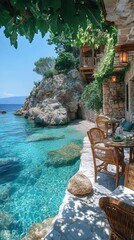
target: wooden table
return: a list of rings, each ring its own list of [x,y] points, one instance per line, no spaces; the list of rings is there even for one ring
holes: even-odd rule
[[[124,148],[128,148],[130,149],[129,162],[130,163],[134,163],[134,139],[130,141],[122,140],[124,141],[116,142],[111,139],[106,139],[105,141],[105,145],[111,147],[113,147],[118,150],[118,149],[122,148],[124,151]]]

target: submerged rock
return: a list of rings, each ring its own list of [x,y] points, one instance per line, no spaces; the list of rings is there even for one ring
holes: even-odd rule
[[[23,169],[17,180],[17,182],[21,184],[22,187],[22,185],[26,185],[28,186],[33,185],[37,182],[40,177],[42,173],[42,168],[43,170],[44,163],[40,163],[39,166],[37,166],[33,169],[30,170],[30,173],[28,167],[27,169]]]
[[[12,183],[8,183],[6,184],[5,184],[1,186],[0,197],[0,204],[7,203],[5,202],[10,201],[10,198],[12,194],[16,189],[10,184]]]
[[[31,225],[29,231],[26,235],[22,240],[43,240],[45,236],[46,236],[50,229],[52,224],[52,222],[54,218],[49,218],[40,223],[38,223]]]
[[[17,177],[18,177],[20,170],[21,172],[22,166],[20,164],[20,162],[14,158],[0,158],[0,184],[2,184],[13,180]]]
[[[11,232],[8,230],[1,230],[0,233],[0,239],[3,240],[11,240],[12,238]]]
[[[29,142],[43,141],[46,140],[54,140],[66,138],[65,137],[64,135],[56,136],[51,135],[47,134],[33,134],[29,136],[26,141]]]
[[[92,190],[92,184],[90,180],[83,174],[79,172],[75,174],[70,180],[68,184],[67,190],[74,195],[78,196],[81,195],[81,196],[84,195],[89,194]]]
[[[58,167],[70,164],[73,164],[76,160],[80,159],[80,152],[82,148],[80,145],[73,143],[66,145],[56,150],[48,152],[48,157],[47,166],[51,166]]]
[[[13,228],[11,229],[16,228],[17,224],[17,221],[14,220],[11,215],[3,211],[0,211],[0,230],[11,230],[9,229]]]

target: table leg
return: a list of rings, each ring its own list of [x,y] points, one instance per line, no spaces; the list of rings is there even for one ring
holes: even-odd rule
[[[129,163],[134,163],[134,147],[130,147],[130,156]]]
[[[124,161],[124,149],[118,147],[117,149],[117,147],[115,148],[116,154],[118,157],[118,159],[120,159],[120,155],[122,155],[122,170],[124,173],[126,165]]]

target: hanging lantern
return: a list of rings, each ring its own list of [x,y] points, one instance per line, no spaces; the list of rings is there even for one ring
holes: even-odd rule
[[[119,54],[119,62],[122,63],[128,63],[128,52],[124,51],[121,51]]]
[[[111,78],[112,82],[116,82],[116,76],[114,75],[113,74]]]

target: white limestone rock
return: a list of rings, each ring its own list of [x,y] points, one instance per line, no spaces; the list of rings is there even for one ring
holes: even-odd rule
[[[67,190],[74,195],[78,196],[80,195],[82,196],[88,194],[92,191],[92,184],[90,180],[82,173],[79,172],[75,174],[70,180],[68,184]]]

